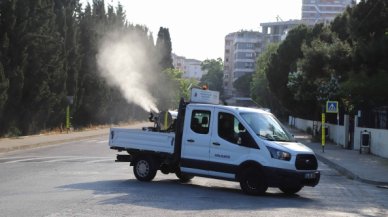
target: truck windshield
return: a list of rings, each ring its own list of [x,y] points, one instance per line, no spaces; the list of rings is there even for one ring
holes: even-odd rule
[[[242,118],[246,121],[252,130],[260,137],[264,139],[272,141],[276,141],[289,142],[294,141],[293,137],[284,129],[280,123],[272,114],[260,113],[255,113],[251,112],[253,113],[241,113]]]

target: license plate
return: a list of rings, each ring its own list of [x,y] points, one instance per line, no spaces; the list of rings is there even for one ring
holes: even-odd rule
[[[305,175],[305,179],[315,179],[316,178],[316,174],[314,173],[306,173]]]

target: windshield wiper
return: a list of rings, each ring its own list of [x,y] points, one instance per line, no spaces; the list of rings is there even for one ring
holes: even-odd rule
[[[271,141],[276,141],[272,138],[271,138],[267,135],[263,136],[265,135],[257,134],[258,136],[266,140]]]
[[[271,136],[275,138],[274,140],[276,141],[285,142],[291,142],[291,140],[289,139],[285,139],[280,136],[274,134],[274,135]]]

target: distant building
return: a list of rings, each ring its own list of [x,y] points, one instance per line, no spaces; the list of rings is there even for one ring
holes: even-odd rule
[[[284,21],[277,17],[278,21],[274,22],[261,23],[260,25],[262,28],[262,32],[269,35],[270,41],[271,43],[275,42],[279,42],[285,39],[289,30],[301,24],[304,24],[308,26],[312,26],[318,23],[328,23],[334,20],[336,16],[344,12],[347,6],[351,6],[355,4],[355,0],[302,0],[302,20],[294,20]]]
[[[173,64],[174,68],[181,70],[183,73],[182,77],[185,78],[192,78],[197,80],[201,80],[203,74],[207,74],[206,73],[202,71],[201,67],[201,63],[203,63],[199,60],[191,59],[186,59],[185,57],[172,54]]]
[[[273,22],[261,23],[260,25],[262,28],[262,32],[269,35],[269,39],[270,43],[275,43],[284,40],[287,35],[288,31],[297,26],[304,23],[300,20],[296,20],[282,21],[281,20],[277,22]]]
[[[225,96],[228,97],[239,95],[235,91],[233,87],[233,82],[242,76],[246,74],[251,74],[255,72],[256,62],[257,57],[264,51],[268,41],[267,35],[256,31],[242,31],[228,34],[225,38],[224,65],[224,73],[223,84]]]
[[[302,20],[305,24],[310,25],[314,25],[318,23],[328,23],[332,21],[338,15],[344,12],[347,6],[351,6],[356,4],[354,0],[303,0],[302,5]]]

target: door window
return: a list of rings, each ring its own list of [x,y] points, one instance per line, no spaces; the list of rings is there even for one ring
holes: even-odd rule
[[[218,115],[218,133],[219,137],[232,143],[237,144],[243,146],[254,148],[258,148],[257,144],[249,133],[239,120],[233,115],[228,113],[220,112]]]
[[[195,133],[204,134],[208,134],[209,132],[209,126],[211,113],[210,111],[202,110],[193,110],[191,118],[191,124],[190,126],[191,130],[195,132]]]

